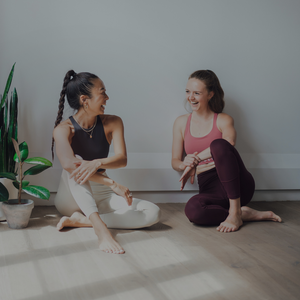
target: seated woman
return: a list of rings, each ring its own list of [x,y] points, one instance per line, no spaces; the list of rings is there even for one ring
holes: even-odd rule
[[[133,229],[151,226],[159,221],[160,211],[158,206],[150,202],[133,198],[128,188],[117,183],[106,175],[105,170],[125,167],[127,163],[127,158],[122,119],[116,116],[103,114],[108,98],[103,81],[94,74],[84,72],[76,74],[73,70],[69,70],[65,77],[59,101],[59,110],[53,133],[52,152],[55,140],[57,155],[63,168],[60,183],[55,200],[55,206],[63,216],[57,226],[58,231],[65,227],[93,227],[99,241],[99,248],[108,253],[124,253],[124,250],[112,236],[108,228]],[[71,108],[75,109],[77,113],[61,123],[64,108],[65,94]],[[114,156],[108,158],[109,146],[113,140]]]
[[[251,200],[254,193],[255,185],[252,175],[247,171],[239,154],[235,148],[236,134],[232,117],[222,112],[224,107],[224,93],[216,74],[209,70],[199,70],[191,74],[188,80],[186,88],[186,99],[192,109],[192,113],[180,116],[175,121],[173,129],[172,168],[178,171],[184,171],[180,179],[182,191],[188,179],[193,183],[195,174],[197,174],[199,193],[191,198],[187,203],[185,209],[186,215],[191,222],[201,225],[218,225],[217,230],[221,232],[232,232],[238,230],[242,225],[244,221],[254,221],[267,220],[281,222],[281,218],[270,211],[257,211],[246,206]],[[184,151],[187,155],[184,158]]]

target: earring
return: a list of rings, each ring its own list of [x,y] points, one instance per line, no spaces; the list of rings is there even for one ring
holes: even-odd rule
[[[88,106],[88,105],[86,105],[85,107],[87,110]]]

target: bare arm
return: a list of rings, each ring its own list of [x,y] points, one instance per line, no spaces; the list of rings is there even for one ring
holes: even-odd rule
[[[80,176],[76,176],[78,172],[73,176],[75,181],[81,184],[89,180],[108,186],[119,195],[125,198],[129,206],[132,202],[132,196],[128,188],[121,185],[116,182],[110,178],[104,175],[96,172],[99,168],[97,164],[93,161],[86,161],[75,157],[74,153],[71,147],[71,141],[73,134],[73,128],[68,122],[64,122],[54,129],[53,136],[55,140],[56,144],[56,153],[61,164],[64,169],[70,173],[74,173],[74,171],[78,170],[79,165],[81,170],[84,167],[91,174],[82,180],[81,180]],[[126,148],[125,151],[126,154]]]
[[[217,125],[219,129],[222,133],[222,138],[228,141],[231,145],[235,146],[236,138],[236,131],[234,127],[234,121],[232,117],[224,113],[220,113],[217,120]],[[203,160],[210,158],[211,158],[210,146],[198,154],[198,158],[199,157]]]
[[[183,171],[188,166],[192,167],[197,165],[200,161],[200,159],[196,156],[197,152],[196,152],[192,154],[188,154],[183,160],[184,152],[184,132],[187,120],[188,115],[184,115],[177,118],[174,123],[173,129],[173,133],[172,156],[172,168],[177,171]]]
[[[105,131],[106,136],[109,143],[113,140],[114,150],[115,154],[112,157],[97,159],[90,161],[81,161],[75,164],[76,168],[71,174],[70,178],[75,177],[81,176],[82,184],[89,180],[95,181],[93,177],[91,177],[99,168],[106,169],[114,169],[126,166],[127,162],[127,155],[125,142],[124,137],[124,129],[122,119],[116,116],[106,116],[103,119],[103,123]]]
[[[95,160],[103,169],[114,169],[124,167],[127,165],[127,154],[125,141],[124,136],[124,128],[123,123],[121,118],[117,116],[107,116],[108,121],[104,124],[107,128],[107,135],[110,143],[113,140],[114,156],[106,158]]]
[[[235,145],[236,137],[236,131],[235,131],[233,118],[226,114],[222,113],[223,114],[219,114],[217,121],[217,125],[219,129],[222,133],[222,138],[226,140],[234,146]],[[181,183],[181,190],[184,188],[185,184],[190,176],[194,172],[192,167],[188,166],[190,167],[185,168],[184,172],[181,177],[180,179]],[[197,175],[204,172],[215,167],[215,166],[214,162],[210,162],[210,163],[202,165],[197,166],[196,171]],[[210,147],[207,148],[196,155],[202,160],[200,161],[202,161],[212,157],[211,156]]]

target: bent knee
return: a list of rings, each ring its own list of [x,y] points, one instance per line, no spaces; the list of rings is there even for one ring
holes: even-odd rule
[[[230,152],[233,146],[226,140],[224,139],[217,139],[213,141],[212,141],[210,145],[210,149],[212,156],[214,159],[215,160],[222,157],[227,156],[228,152]]]
[[[148,223],[147,227],[151,226],[159,222],[161,217],[161,211],[159,207],[155,205],[155,207],[153,207],[150,209],[148,209],[147,214]]]
[[[185,213],[190,222],[191,222],[198,225],[211,225],[211,220],[209,220],[209,214],[207,214],[207,208],[206,201],[203,197],[202,199],[199,194],[194,196],[187,202],[187,203],[185,207]]]
[[[159,222],[160,220],[161,215],[161,211],[159,207],[156,205],[152,203],[151,203],[152,204],[151,206],[147,205],[148,206],[143,208],[139,207],[138,210],[139,212],[140,210],[143,214],[145,219],[145,223],[143,227],[149,227]]]

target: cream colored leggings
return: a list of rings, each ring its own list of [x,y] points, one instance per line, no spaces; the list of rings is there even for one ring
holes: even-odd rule
[[[104,185],[89,181],[82,185],[77,184],[74,179],[69,179],[70,175],[67,171],[63,170],[58,190],[54,203],[58,211],[65,216],[70,216],[75,212],[81,212],[89,218],[91,213],[98,212],[101,218],[108,228],[133,229],[147,227],[151,226],[159,221],[160,213],[159,207],[151,202],[134,198],[133,201],[132,206],[128,206],[126,200],[122,197],[117,195],[108,187]]]

